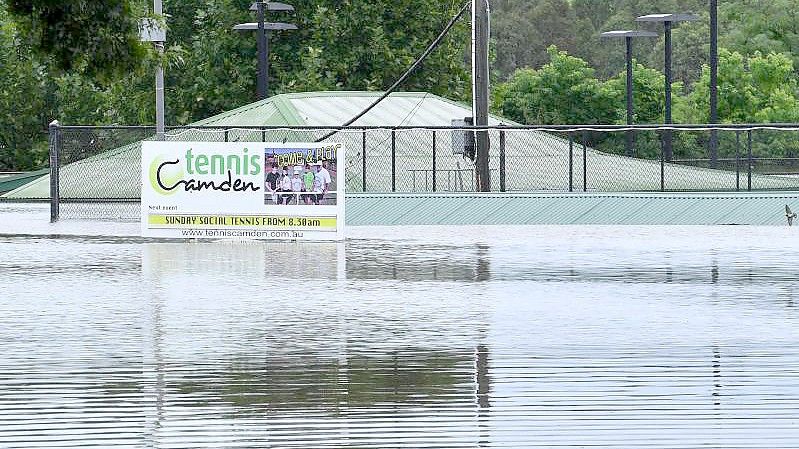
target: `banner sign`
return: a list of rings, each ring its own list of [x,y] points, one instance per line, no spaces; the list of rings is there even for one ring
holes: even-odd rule
[[[238,238],[308,240],[342,240],[344,236],[344,145],[325,143],[280,144],[257,142],[167,142],[145,141],[142,145],[142,178],[141,213],[142,235],[146,237],[191,238]]]

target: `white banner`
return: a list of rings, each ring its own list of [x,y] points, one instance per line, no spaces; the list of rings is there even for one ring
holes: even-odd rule
[[[167,142],[145,141],[142,145],[142,178],[141,211],[142,235],[148,237],[185,238],[240,238],[306,240],[342,240],[344,236],[344,206],[345,164],[343,144],[236,142]]]

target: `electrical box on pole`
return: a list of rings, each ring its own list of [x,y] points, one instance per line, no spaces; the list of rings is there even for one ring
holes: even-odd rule
[[[452,135],[452,140],[453,154],[460,155],[473,161],[475,160],[475,135],[473,131],[465,129],[454,129]],[[473,117],[466,117],[463,119],[455,119],[450,122],[453,127],[469,127],[473,126]]]

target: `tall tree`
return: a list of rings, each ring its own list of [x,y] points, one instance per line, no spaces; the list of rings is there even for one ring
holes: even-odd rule
[[[578,31],[590,25],[590,22],[579,21],[569,0],[542,0],[534,2],[518,1],[504,1],[492,16],[492,30],[493,38],[497,43],[494,67],[501,79],[510,76],[517,68],[528,67],[539,67],[548,61],[547,49],[551,44],[572,53],[579,48],[583,34]]]
[[[771,53],[764,55],[758,52],[749,57],[721,48],[719,54],[719,116],[721,121],[727,123],[792,122],[799,121],[799,83],[791,59],[781,53]],[[695,83],[693,91],[681,101],[677,112],[681,117],[681,121],[697,123],[706,123],[708,119],[709,104],[709,67],[703,66],[701,78]]]
[[[46,151],[44,132],[47,118],[46,89],[46,71],[44,66],[36,60],[14,23],[10,21],[4,11],[0,10],[0,170],[24,170],[36,168],[44,162]]]
[[[646,67],[634,60],[633,67],[633,102],[635,114],[634,119],[635,124],[662,123],[664,119],[665,100],[664,93],[664,76],[662,72]],[[615,97],[618,118],[617,123],[624,124],[626,119],[626,70],[607,81],[607,86]]]
[[[789,55],[793,61],[795,70],[799,68],[799,0],[738,0],[730,2],[720,2],[720,24],[722,28],[721,39],[724,46],[728,48],[733,48],[745,54],[752,54],[756,51],[763,53],[777,52]]]
[[[617,119],[616,94],[596,78],[594,69],[590,68],[586,62],[552,46],[547,51],[551,60],[538,70],[528,69],[520,69],[511,78],[508,83],[495,93],[494,105],[507,117],[525,124],[603,124],[614,123]]]
[[[270,42],[270,63],[271,93],[317,90],[381,90],[391,85],[425,49],[463,4],[453,1],[443,8],[438,0],[377,1],[369,3],[329,0],[301,0],[292,2],[296,9],[294,14],[271,15],[270,20],[297,23],[297,31],[273,33]],[[175,33],[172,49],[185,63],[167,72],[167,113],[182,124],[253,101],[256,66],[255,34],[247,32],[232,31],[233,24],[252,20],[247,0],[201,0],[195,9],[177,8],[173,14],[190,14],[170,19],[188,32]],[[463,97],[468,89],[468,74],[462,61],[468,42],[468,21],[461,20],[439,47],[400,89],[405,90],[422,90],[457,98]],[[169,0],[177,6],[185,0]]]
[[[302,90],[309,88],[380,90],[390,86],[418,57],[463,5],[462,1],[448,0],[380,0],[369,2],[349,0],[300,0],[295,3],[298,31],[283,35],[275,41],[276,75],[285,90]],[[450,33],[444,42],[424,63],[402,88],[406,90],[425,90],[457,98],[465,94],[469,78],[463,63],[469,37],[468,14]]]
[[[79,62],[85,63],[85,70],[92,75],[107,75],[112,72],[118,74],[132,67],[141,55],[141,47],[138,41],[137,25],[138,17],[143,11],[134,12],[134,6],[130,0],[6,0],[8,10],[35,40],[35,48],[53,57],[57,65],[63,69],[70,70]]]

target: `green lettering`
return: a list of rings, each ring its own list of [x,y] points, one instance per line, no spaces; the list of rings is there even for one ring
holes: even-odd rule
[[[224,156],[216,154],[210,156],[210,160],[211,170],[211,174],[221,174],[225,171],[225,167]]]
[[[258,155],[252,155],[250,161],[252,168],[250,171],[250,175],[257,175],[261,173],[262,166],[260,161],[262,156]]]
[[[196,157],[195,165],[196,171],[199,174],[204,175],[208,174],[208,170],[204,168],[208,165],[208,159],[206,155],[201,154]]]
[[[235,169],[234,171],[237,175],[241,175],[241,158],[237,155],[230,154],[227,158],[227,170],[233,170],[233,166],[235,165]],[[246,161],[246,154],[245,159]]]
[[[187,172],[190,174],[194,174],[194,172],[192,169],[192,162],[191,162],[193,157],[191,148],[189,148],[186,152],[185,156],[186,160],[186,164]]]

